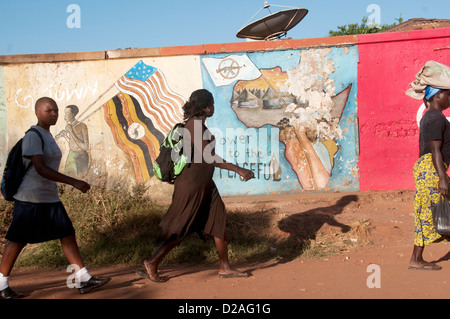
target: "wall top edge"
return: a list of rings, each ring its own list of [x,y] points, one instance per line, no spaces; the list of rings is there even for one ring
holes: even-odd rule
[[[123,49],[85,52],[32,54],[6,55],[0,55],[0,65],[12,65],[17,64],[40,63],[77,62],[86,61],[130,58],[171,56],[182,55],[204,55],[222,53],[242,52],[267,51],[297,49],[317,47],[342,46],[346,46],[377,43],[426,39],[431,38],[450,37],[450,27],[437,29],[384,33],[317,38],[299,39],[290,39],[270,41],[259,41],[213,44],[192,45],[184,46],[162,47],[131,49]]]
[[[384,32],[380,33],[372,34],[359,35],[358,40],[358,45],[367,44],[379,43],[396,42],[405,41],[422,40],[438,38],[443,38],[450,37],[450,26],[445,28],[441,28],[422,30],[415,30],[399,32]]]
[[[228,43],[208,44],[165,47],[123,49],[87,52],[61,53],[26,54],[12,55],[0,55],[0,65],[6,65],[36,63],[80,62],[83,61],[116,59],[150,57],[156,57],[182,55],[202,55],[232,52],[238,52],[282,50],[315,47],[342,46],[355,45],[358,40],[357,36],[340,36],[338,37],[310,38],[306,39],[291,39],[271,41],[259,41]]]

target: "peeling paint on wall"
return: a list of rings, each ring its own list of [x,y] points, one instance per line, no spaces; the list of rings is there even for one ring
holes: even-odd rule
[[[235,175],[228,172],[216,171],[215,180],[225,195],[277,193],[287,193],[305,191],[353,190],[358,189],[357,163],[355,149],[357,144],[356,121],[347,120],[356,117],[355,102],[358,53],[356,47],[351,48],[332,48],[226,55],[210,55],[206,58],[208,62],[203,64],[203,75],[204,87],[212,91],[216,101],[216,115],[208,121],[209,126],[222,133],[233,127],[235,136],[227,137],[226,142],[217,152],[222,154],[226,160],[237,163],[254,171],[256,179],[242,184]],[[230,78],[233,73],[229,69],[226,75],[226,81],[221,82],[217,80],[223,70],[222,65],[235,70],[233,82]],[[258,157],[256,150],[263,150],[265,158]],[[346,76],[336,75],[337,69]],[[215,64],[209,63],[213,59],[217,60]],[[240,70],[247,70],[244,76]],[[350,144],[351,149],[346,150]]]

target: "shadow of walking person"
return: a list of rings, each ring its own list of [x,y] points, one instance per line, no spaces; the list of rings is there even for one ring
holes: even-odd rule
[[[310,246],[311,240],[316,240],[316,237],[319,230],[326,224],[330,226],[340,228],[342,233],[346,233],[351,230],[351,226],[340,223],[334,218],[343,212],[344,207],[350,203],[358,201],[358,196],[354,195],[350,195],[341,197],[333,206],[319,207],[304,212],[291,215],[279,221],[278,224],[279,229],[284,232],[289,233],[289,236],[283,244],[284,248],[282,249],[283,253],[280,262],[288,262],[298,257]]]

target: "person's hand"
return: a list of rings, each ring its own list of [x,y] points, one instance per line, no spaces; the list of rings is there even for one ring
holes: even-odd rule
[[[85,193],[90,190],[90,185],[87,183],[83,181],[79,180],[75,180],[75,181],[72,186],[77,189],[84,193]]]
[[[240,168],[237,173],[240,175],[241,180],[246,181],[247,181],[255,177],[253,171],[244,168]]]
[[[448,195],[449,189],[449,185],[448,176],[445,176],[445,178],[440,178],[439,181],[439,190],[441,194],[445,196]]]

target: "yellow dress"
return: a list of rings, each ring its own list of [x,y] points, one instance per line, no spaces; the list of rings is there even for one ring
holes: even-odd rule
[[[427,246],[431,243],[446,240],[448,237],[440,235],[436,232],[433,221],[431,207],[432,204],[436,204],[439,200],[440,193],[438,188],[439,182],[439,178],[434,166],[431,153],[428,153],[419,158],[415,164],[413,170],[413,174],[415,182],[414,208],[415,214],[415,223],[414,244],[417,246]]]

